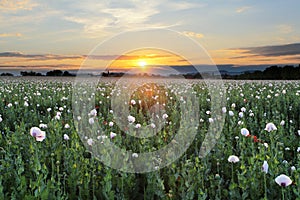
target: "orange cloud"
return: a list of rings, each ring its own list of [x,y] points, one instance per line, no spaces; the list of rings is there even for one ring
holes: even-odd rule
[[[37,6],[37,4],[35,3],[33,3],[29,0],[0,0],[0,10],[10,10],[14,11],[19,10],[32,10],[32,8]]]
[[[0,33],[0,37],[22,37],[22,34],[20,33]]]

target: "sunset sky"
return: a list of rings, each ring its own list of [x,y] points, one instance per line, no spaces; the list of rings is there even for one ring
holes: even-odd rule
[[[132,31],[143,28],[167,28],[190,37],[205,48],[214,62],[219,65],[225,64],[237,66],[244,65],[289,64],[300,64],[300,0],[274,0],[270,1],[254,0],[230,0],[226,1],[220,0],[185,1],[163,0],[141,1],[133,0],[129,1],[89,0],[84,1],[70,0],[49,1],[43,0],[0,0],[0,70],[38,70],[61,69],[74,70],[78,69],[84,60],[97,45],[115,35],[127,31]],[[167,65],[183,65],[187,62],[182,62],[174,55],[158,51],[154,52],[133,51],[128,48],[129,55],[118,55],[121,60],[119,66],[134,66],[153,65],[163,63]],[[95,61],[99,65],[105,60],[116,57],[109,50],[107,54],[95,55]],[[188,52],[190,46],[181,46]],[[197,58],[197,52],[193,52],[195,59]],[[199,64],[207,64],[202,62],[199,57]],[[135,38],[130,38],[134,42]]]

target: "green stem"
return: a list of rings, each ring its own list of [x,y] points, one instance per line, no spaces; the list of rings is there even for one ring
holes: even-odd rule
[[[222,183],[221,178],[221,176],[220,178],[218,188],[219,198],[222,199],[221,186],[221,181]],[[219,162],[218,160],[217,167],[217,172],[219,176],[220,176],[219,163]]]
[[[267,200],[267,186],[266,177],[266,173],[264,173],[264,181],[265,195],[265,199]]]
[[[282,187],[282,200],[286,199],[285,198],[284,191],[284,187]]]
[[[234,181],[234,175],[233,177],[234,173],[233,168],[233,163],[231,163],[231,167],[232,177],[232,184]]]

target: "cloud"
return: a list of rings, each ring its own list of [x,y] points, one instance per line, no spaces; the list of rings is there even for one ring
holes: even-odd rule
[[[155,54],[139,55],[65,55],[45,54],[24,54],[20,52],[3,52],[1,53],[0,54],[0,58],[25,58],[27,62],[28,61],[38,61],[57,60],[61,60],[72,59],[70,60],[79,59],[84,59],[86,58],[94,60],[131,60],[146,59],[150,59],[163,58],[172,57],[169,55],[159,55]]]
[[[39,4],[34,3],[29,0],[0,0],[0,10],[8,11],[25,10],[33,10],[31,9],[35,7]]]
[[[40,54],[24,54],[20,52],[4,52],[0,53],[0,58],[6,57],[23,58],[32,58],[28,61],[37,60],[56,60],[73,59],[80,59],[84,58],[84,56],[78,55],[63,55],[45,54],[46,55]]]
[[[220,64],[221,63],[232,63],[236,65],[255,64],[285,64],[298,63],[300,56],[300,43],[290,43],[292,44],[287,44],[267,46],[250,47],[238,48],[225,49],[221,50],[212,51],[212,57],[216,63]]]
[[[288,61],[295,60],[300,61],[300,55],[298,56],[288,57],[284,59]]]
[[[203,34],[190,31],[184,31],[183,34],[190,37],[201,38],[205,37],[204,36]]]
[[[253,7],[250,6],[243,6],[245,7],[241,7],[236,9],[236,13],[242,13],[247,11]]]
[[[251,47],[237,49],[240,50],[245,50],[244,53],[245,54],[249,54],[255,56],[263,56],[267,57],[282,56],[300,55],[300,43],[295,43],[291,44],[279,45],[269,46]]]
[[[282,25],[278,25],[277,28],[278,29],[280,33],[284,34],[288,34],[292,32],[293,32],[293,27],[291,25],[285,24],[280,24]]]
[[[193,9],[196,8],[203,7],[206,5],[204,4],[197,3],[185,2],[180,2],[168,1],[170,2],[166,3],[166,6],[171,9],[174,10],[178,11],[179,10]]]
[[[62,70],[79,70],[77,69],[81,66],[79,65],[65,64],[61,64],[57,65],[53,64],[55,65],[0,65],[0,70],[34,70],[40,71],[45,70],[61,69]]]
[[[87,59],[100,60],[130,60],[147,59],[165,58],[172,57],[169,55],[164,55],[150,54],[148,55],[92,55],[86,56],[84,56],[89,58]]]
[[[20,33],[0,33],[0,38],[3,37],[22,37],[22,34]]]
[[[84,32],[93,35],[97,35],[97,33],[110,32],[115,29],[122,30],[127,30],[131,28],[143,27],[149,22],[149,18],[160,12],[157,8],[159,2],[151,1],[141,1],[137,2],[133,1],[130,1],[125,5],[116,6],[116,4],[108,3],[102,1],[98,2],[88,6],[76,5],[73,9],[77,9],[78,6],[81,11],[75,15],[72,11],[72,13],[66,13],[65,20],[84,25]]]
[[[169,0],[138,1],[136,0],[122,1],[118,2],[112,1],[109,2],[101,1],[96,2],[88,0],[83,4],[78,3],[74,4],[70,3],[71,8],[68,10],[79,10],[75,13],[66,11],[64,19],[81,25],[83,26],[84,33],[87,33],[87,37],[97,37],[100,35],[106,34],[107,35],[112,32],[118,32],[147,27],[148,28],[168,28],[176,26],[180,23],[180,21],[170,22],[154,21],[155,17],[160,14],[167,12],[176,12],[182,10],[191,9],[205,6],[199,3],[180,2],[176,2]]]
[[[88,57],[88,59],[97,60],[132,60],[140,58],[140,56],[128,55],[89,55],[85,57]]]

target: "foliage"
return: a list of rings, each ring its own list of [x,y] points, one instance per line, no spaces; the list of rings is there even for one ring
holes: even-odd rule
[[[236,81],[226,82],[227,93],[226,118],[221,137],[210,153],[205,158],[199,158],[199,150],[205,134],[210,124],[210,108],[209,93],[204,83],[200,81],[190,81],[186,87],[192,87],[199,97],[200,113],[200,119],[197,136],[183,156],[169,166],[153,172],[142,174],[131,174],[112,169],[104,165],[92,156],[76,132],[75,125],[77,118],[73,119],[72,110],[72,79],[65,79],[61,82],[56,79],[8,79],[2,78],[0,89],[0,131],[0,199],[265,199],[281,199],[281,187],[274,181],[277,176],[283,173],[289,176],[294,183],[284,189],[286,199],[300,199],[300,155],[297,151],[299,147],[300,111],[300,82],[296,81],[290,82],[256,82]],[[177,104],[184,91],[176,91],[176,85],[178,81],[164,83],[159,88],[154,85],[148,85],[148,90],[140,88],[131,96],[137,104],[130,105],[130,113],[141,125],[149,119],[148,108],[154,105],[155,99],[146,97],[143,92],[153,90],[151,97],[158,95],[157,101],[164,102],[166,106],[164,110],[168,115],[167,122],[173,122],[168,124],[155,135],[155,139],[151,138],[140,139],[136,142],[115,124],[109,127],[109,122],[115,122],[109,98],[113,93],[114,81],[104,80],[99,83],[95,98],[97,114],[95,118],[95,123],[99,123],[108,139],[124,148],[148,151],[153,148],[160,148],[170,141],[176,130],[181,112]],[[29,133],[30,129],[36,126],[46,132],[46,139],[41,142],[36,141]],[[269,121],[277,125],[277,130],[268,133],[264,128]],[[252,136],[256,136],[259,140],[241,135],[241,128],[247,128]],[[227,159],[231,155],[239,156],[239,163],[229,163]],[[268,162],[270,171],[266,174],[262,171],[264,161]],[[116,138],[110,139],[110,131],[117,134]],[[229,115],[229,111],[233,111],[233,116]],[[139,99],[146,103],[140,104]],[[64,138],[65,133],[70,139]],[[241,111],[243,116],[238,116]]]

